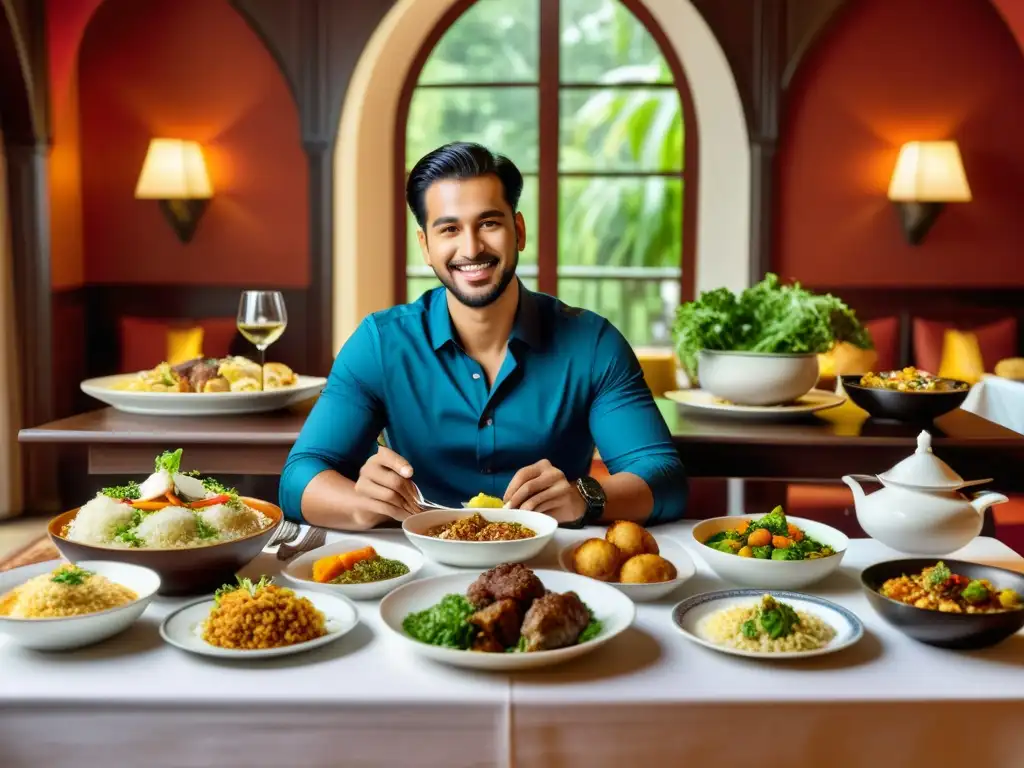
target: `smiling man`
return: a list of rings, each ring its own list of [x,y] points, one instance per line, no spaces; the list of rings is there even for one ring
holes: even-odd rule
[[[417,513],[416,487],[431,501],[457,507],[480,492],[502,498],[507,506],[544,512],[570,527],[621,519],[650,524],[680,519],[689,493],[685,472],[632,349],[617,329],[597,314],[568,306],[552,297],[525,289],[515,273],[527,236],[527,225],[517,207],[524,180],[513,162],[476,144],[459,143],[442,146],[421,159],[409,174],[406,197],[420,228],[418,235],[423,257],[443,284],[415,301],[367,316],[340,351],[327,382],[286,462],[281,479],[281,502],[287,517],[334,529],[367,529]],[[595,444],[611,474],[599,481],[589,476]],[[383,431],[387,447],[377,445]]]

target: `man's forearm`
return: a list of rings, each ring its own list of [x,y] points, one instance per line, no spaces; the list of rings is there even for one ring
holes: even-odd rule
[[[653,494],[645,481],[636,475],[626,471],[600,478],[599,482],[606,495],[606,506],[601,522],[610,523],[616,520],[627,520],[642,524],[650,517],[654,504]]]
[[[369,530],[389,518],[369,512],[355,512],[358,506],[355,502],[356,491],[354,482],[334,470],[327,469],[313,477],[302,493],[301,504],[302,515],[309,524],[327,528],[346,530]]]

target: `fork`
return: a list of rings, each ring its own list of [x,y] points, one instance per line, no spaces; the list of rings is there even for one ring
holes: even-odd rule
[[[310,526],[301,540],[296,545],[286,544],[282,544],[279,548],[277,554],[277,560],[286,561],[294,557],[322,546],[325,542],[327,533],[326,529]]]
[[[446,510],[451,509],[450,507],[426,500],[418,486],[414,482],[413,486],[416,490],[417,496],[417,501],[420,507],[427,509],[441,509]]]
[[[283,544],[291,542],[297,538],[300,532],[300,525],[285,519],[266,546],[268,548],[278,544]]]

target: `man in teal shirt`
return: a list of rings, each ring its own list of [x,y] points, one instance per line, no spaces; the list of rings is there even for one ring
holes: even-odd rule
[[[441,147],[418,161],[407,182],[407,201],[420,226],[418,237],[425,260],[443,284],[415,301],[367,316],[338,354],[323,393],[312,410],[284,466],[280,487],[281,504],[288,518],[337,529],[366,529],[418,513],[416,486],[427,500],[456,507],[479,493],[501,497],[509,507],[546,512],[568,528],[622,519],[651,524],[681,519],[689,492],[685,471],[632,350],[620,332],[604,318],[524,288],[515,272],[527,235],[523,215],[516,210],[523,182],[516,165],[476,144],[456,143]],[[595,445],[611,474],[599,482],[589,475]],[[383,432],[387,447],[377,445]]]

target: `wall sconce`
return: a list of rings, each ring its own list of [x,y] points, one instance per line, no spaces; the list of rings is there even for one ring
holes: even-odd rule
[[[196,142],[176,139],[157,138],[151,140],[135,191],[135,199],[156,199],[163,213],[182,243],[190,242],[213,193],[211,184],[200,145]]]
[[[901,148],[888,191],[888,198],[895,204],[907,242],[912,245],[920,244],[947,202],[971,202],[972,196],[966,177],[957,143],[953,141],[906,142]]]

